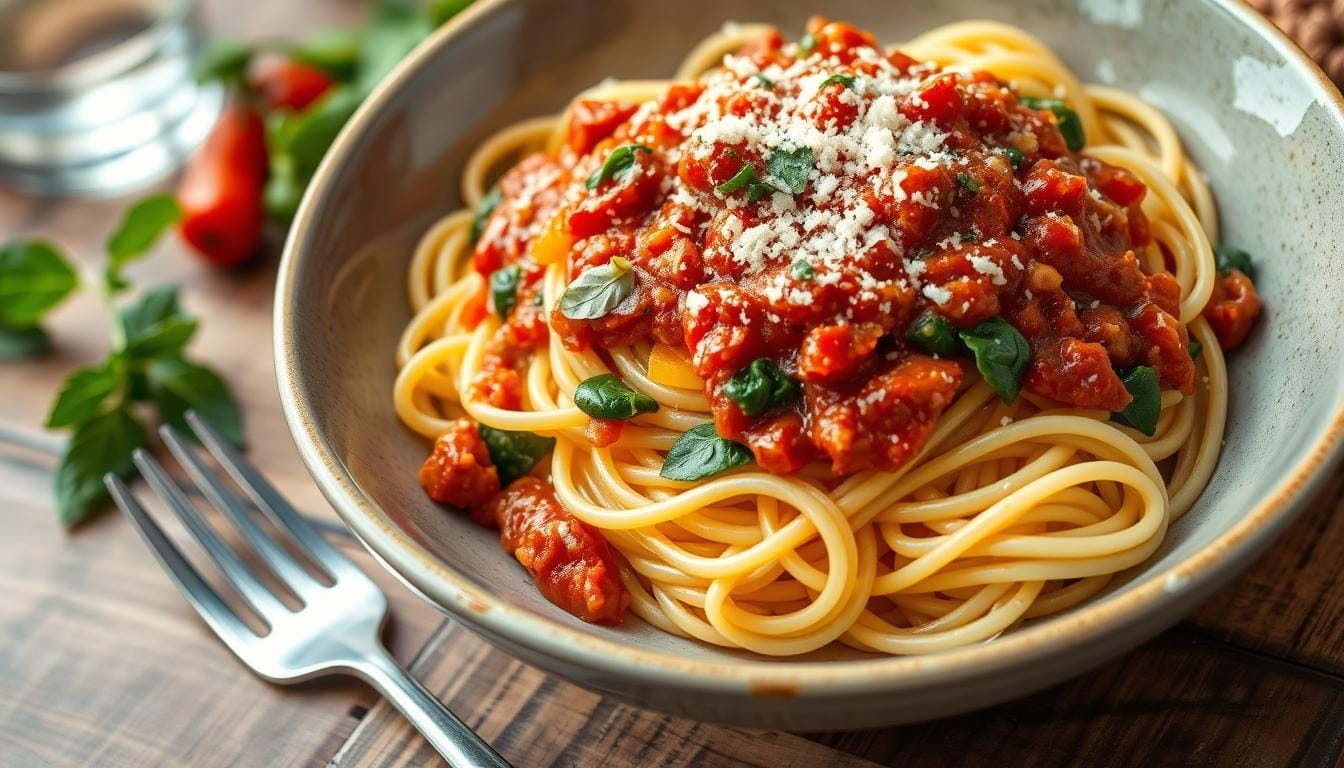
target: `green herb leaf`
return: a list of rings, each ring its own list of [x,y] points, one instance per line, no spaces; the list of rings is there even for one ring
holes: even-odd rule
[[[922,261],[933,255],[933,250],[926,248],[916,248],[910,255],[911,260]]]
[[[109,497],[102,477],[109,472],[125,478],[133,470],[132,451],[145,445],[145,433],[143,427],[126,406],[122,405],[90,420],[76,430],[57,468],[54,479],[55,494],[61,521],[69,527],[87,519]]]
[[[253,53],[252,48],[236,40],[224,39],[215,39],[199,55],[192,70],[197,82],[221,81],[227,83],[240,83],[244,81]]]
[[[806,146],[790,150],[775,149],[767,161],[765,182],[779,191],[796,195],[801,193],[807,188],[808,178],[814,162],[812,150]]]
[[[0,325],[0,360],[11,360],[32,357],[44,352],[50,348],[50,339],[47,333],[41,328],[36,326],[25,328],[11,328]]]
[[[226,382],[210,368],[174,356],[152,361],[146,370],[150,399],[155,403],[161,419],[186,434],[192,434],[184,418],[187,410],[194,410],[209,424],[234,445],[241,448],[244,444],[242,417],[238,406]]]
[[[98,416],[104,402],[122,386],[119,361],[112,359],[100,365],[82,368],[73,372],[65,379],[44,425],[50,429],[77,426],[89,421]]]
[[[1254,279],[1254,267],[1250,254],[1244,250],[1230,245],[1222,244],[1213,249],[1216,267],[1218,274],[1224,274],[1234,269],[1241,272],[1248,277]]]
[[[906,339],[908,344],[924,352],[946,358],[955,354],[957,347],[957,334],[946,318],[925,309],[916,319],[907,332]]]
[[[973,194],[980,192],[980,184],[971,176],[963,171],[956,174],[956,180],[961,187]]]
[[[1198,339],[1190,338],[1188,347],[1189,353],[1192,360],[1198,360],[1202,353],[1203,345]]]
[[[181,210],[175,198],[170,194],[159,194],[136,202],[125,214],[117,229],[109,238],[106,244],[108,259],[106,270],[109,287],[115,292],[123,289],[126,285],[119,275],[126,264],[142,257],[150,250],[164,233],[181,219]]]
[[[474,216],[471,231],[471,241],[474,245],[479,239],[489,218],[502,200],[502,192],[497,185],[487,193],[482,199]]]
[[[975,231],[968,231],[960,235],[960,241],[964,243],[975,242],[980,241],[980,234]]]
[[[432,32],[435,26],[428,15],[417,3],[384,1],[378,4],[372,18],[364,30],[360,40],[360,54],[358,71],[355,78],[355,89],[361,96],[368,93],[409,53]]]
[[[683,434],[672,447],[665,458],[660,476],[672,480],[693,481],[711,477],[734,468],[753,463],[753,454],[746,446],[719,437],[713,423],[698,425]]]
[[[614,257],[606,264],[590,268],[582,273],[567,286],[560,299],[559,306],[561,313],[569,319],[594,319],[606,315],[634,292],[635,283],[631,264],[621,257]]]
[[[1012,404],[1019,393],[1029,365],[1031,356],[1030,347],[1020,332],[1001,317],[996,316],[982,322],[973,329],[960,331],[960,338],[974,354],[977,368],[982,376],[1006,404]]]
[[[723,393],[737,403],[743,414],[749,417],[758,416],[774,408],[790,405],[801,395],[801,386],[767,358],[759,358],[740,370],[723,385]]]
[[[798,257],[792,264],[790,270],[791,274],[795,280],[802,281],[809,281],[815,277],[815,269],[812,264],[802,257]]]
[[[801,37],[798,44],[801,53],[806,54],[811,53],[816,47],[818,42],[815,36],[808,32]]]
[[[330,29],[317,32],[298,44],[289,48],[288,54],[296,61],[322,70],[339,81],[348,82],[354,77],[360,56],[360,41],[356,31],[343,29]]]
[[[491,296],[497,313],[501,318],[507,318],[509,312],[517,302],[517,295],[521,274],[520,267],[513,265],[498,269],[491,274],[490,281]]]
[[[747,188],[749,199],[753,202],[769,192],[769,188],[762,184],[753,166],[749,163],[744,163],[738,172],[727,181],[716,186],[716,190],[721,193],[730,194],[744,188]]]
[[[285,223],[291,221],[296,213],[305,190],[306,180],[300,181],[294,168],[293,158],[286,154],[276,154],[272,157],[263,192],[263,206],[267,216],[274,221]]]
[[[856,81],[856,77],[851,75],[835,74],[822,81],[818,87],[818,91],[825,88],[830,85],[835,84],[839,84],[848,89],[852,89]]]
[[[0,326],[19,329],[35,326],[46,312],[61,301],[77,287],[79,282],[76,272],[53,246],[41,241],[13,241],[0,248]]]
[[[446,22],[471,5],[473,0],[429,0],[428,11],[431,22],[436,27]]]
[[[657,401],[647,395],[632,388],[612,374],[602,374],[582,381],[577,387],[574,398],[575,405],[584,413],[593,418],[626,420],[640,414],[656,412],[659,407]]]
[[[775,87],[775,82],[759,73],[757,73],[751,76],[762,87],[768,90],[773,90]]]
[[[610,152],[601,167],[594,171],[585,181],[587,189],[592,190],[609,180],[622,175],[633,169],[635,161],[635,152],[641,152],[652,155],[652,151],[649,147],[636,144],[619,146]]]
[[[1020,169],[1026,161],[1025,155],[1021,150],[1011,147],[1000,147],[996,150],[1005,156],[1010,162],[1014,169]]]
[[[268,145],[273,159],[278,155],[286,156],[292,165],[295,180],[304,188],[338,134],[362,101],[362,94],[349,86],[336,86],[299,113],[281,111],[272,114],[268,126]]]
[[[1048,110],[1054,114],[1056,124],[1066,142],[1068,149],[1073,152],[1078,152],[1084,147],[1086,143],[1083,125],[1077,113],[1062,100],[1051,98],[1019,97],[1020,104],[1028,108],[1038,110]]]
[[[145,293],[137,300],[122,308],[120,315],[125,338],[125,351],[128,357],[144,359],[178,354],[192,338],[198,326],[197,321],[183,313],[178,305],[176,287],[167,286]]]
[[[1161,394],[1155,370],[1148,366],[1139,366],[1121,373],[1121,379],[1133,399],[1122,412],[1112,414],[1111,420],[1133,428],[1148,436],[1154,436],[1161,411]]]
[[[554,438],[543,437],[527,432],[518,432],[499,430],[480,424],[479,430],[482,440],[486,445],[498,475],[501,486],[505,486],[528,473],[538,460],[553,450],[556,442]]]

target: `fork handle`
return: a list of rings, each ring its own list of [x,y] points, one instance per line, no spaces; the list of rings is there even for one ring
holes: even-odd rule
[[[510,764],[445,706],[380,646],[351,666],[402,713],[452,768],[511,768]]]

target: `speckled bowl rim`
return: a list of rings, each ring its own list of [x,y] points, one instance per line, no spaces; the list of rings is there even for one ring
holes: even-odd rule
[[[1245,555],[1277,533],[1322,484],[1328,469],[1340,461],[1344,421],[1344,403],[1338,404],[1322,435],[1260,504],[1202,549],[1120,593],[1042,623],[1017,630],[991,642],[930,655],[838,661],[797,661],[769,658],[706,660],[647,650],[587,633],[507,602],[480,589],[397,528],[373,500],[362,492],[319,429],[299,378],[294,313],[297,267],[324,205],[333,198],[330,181],[375,116],[426,63],[471,30],[472,22],[513,0],[481,0],[439,30],[395,68],[348,122],[319,168],[293,223],[279,270],[275,298],[275,362],[284,414],[304,461],[325,496],[357,536],[385,566],[443,610],[484,633],[566,664],[649,686],[665,685],[702,692],[811,697],[894,692],[985,676],[1040,660],[1063,649],[1098,641],[1150,615],[1181,610],[1175,604],[1244,566]],[[1242,0],[1206,0],[1228,12],[1281,53],[1308,82],[1315,81],[1315,93],[1344,131],[1344,97],[1300,47]]]

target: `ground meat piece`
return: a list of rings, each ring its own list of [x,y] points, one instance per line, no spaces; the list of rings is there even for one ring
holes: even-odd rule
[[[1236,348],[1245,340],[1261,311],[1261,304],[1255,287],[1251,279],[1238,270],[1234,269],[1218,276],[1210,299],[1204,310],[1204,315],[1218,339],[1221,347],[1226,350]]]
[[[432,454],[428,457],[419,470],[419,481],[429,497],[437,502],[465,509],[483,504],[499,491],[500,483],[486,446],[480,437],[476,424],[467,419],[460,419],[452,424],[435,442]]]
[[[1036,341],[1032,362],[1025,380],[1026,390],[1058,402],[1085,408],[1117,412],[1124,409],[1132,398],[1113,369],[1105,348],[1101,344],[1082,341],[1075,338],[1051,338],[1047,337]]]
[[[578,520],[561,506],[551,485],[535,477],[526,476],[515,481],[472,515],[479,522],[496,524],[500,529],[502,546],[513,553],[521,565],[532,574],[539,590],[546,598],[568,612],[588,622],[620,624],[630,597],[619,581],[617,569],[606,540],[592,527]]]

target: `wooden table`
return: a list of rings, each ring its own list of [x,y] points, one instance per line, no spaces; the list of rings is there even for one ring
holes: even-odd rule
[[[476,638],[409,593],[362,550],[323,502],[297,456],[280,414],[270,350],[271,300],[277,246],[259,265],[239,273],[211,272],[173,242],[130,271],[139,285],[180,282],[187,307],[205,319],[193,353],[225,372],[243,404],[254,458],[301,510],[324,524],[330,538],[384,585],[394,607],[390,644],[461,716],[517,765],[700,766],[1021,765],[1335,765],[1344,749],[1344,613],[1342,483],[1338,476],[1259,565],[1189,620],[1145,646],[1075,681],[991,710],[920,726],[807,736],[741,730],[676,719],[612,702],[515,661]],[[326,681],[288,689],[262,683],[234,660],[194,615],[124,520],[112,513],[70,535],[60,528],[50,498],[52,455],[0,445],[0,766],[85,765],[298,766],[424,765],[435,760],[421,740],[367,688],[354,682]],[[57,348],[48,357],[20,364],[0,363],[0,423],[38,431],[52,393],[67,370],[100,357],[108,342],[97,302],[82,296],[58,310],[50,324]],[[0,192],[0,237],[42,232],[91,265],[123,206],[122,201],[43,203]],[[252,13],[223,12],[242,3],[214,0],[207,6],[216,28],[244,37],[346,21],[359,13],[358,3],[245,3]]]

